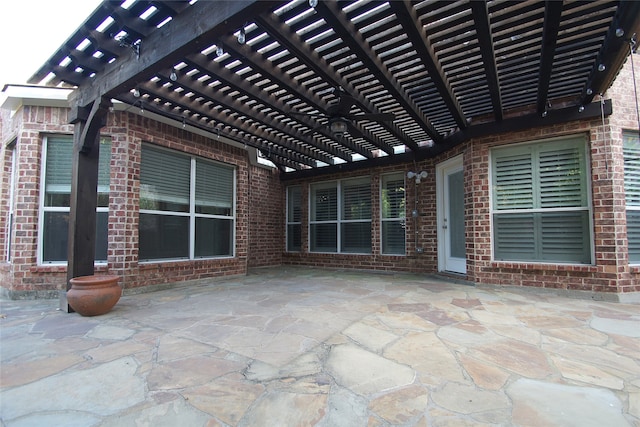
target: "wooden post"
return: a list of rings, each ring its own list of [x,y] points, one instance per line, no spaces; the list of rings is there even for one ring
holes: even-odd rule
[[[69,280],[75,277],[94,274],[96,234],[96,219],[100,129],[106,124],[106,119],[110,102],[100,99],[91,104],[91,109],[85,108],[73,108],[70,117],[70,122],[75,124],[72,165],[72,176],[70,202],[67,278],[66,290],[60,292],[60,309],[66,312],[74,311],[67,304],[66,293],[71,287]]]

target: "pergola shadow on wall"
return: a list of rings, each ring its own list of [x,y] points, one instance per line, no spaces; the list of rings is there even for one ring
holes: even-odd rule
[[[171,1],[104,1],[33,76],[29,82],[75,87],[70,121],[76,124],[70,226],[68,278],[94,273],[95,212],[99,137],[113,99],[205,131],[213,137],[222,136],[254,148],[281,171],[282,180],[433,157],[472,138],[611,114],[611,104],[600,99],[626,60],[640,30],[640,2],[632,1],[398,1]]]

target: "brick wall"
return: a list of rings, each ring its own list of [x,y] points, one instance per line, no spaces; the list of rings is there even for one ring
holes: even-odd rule
[[[285,185],[302,184],[302,252],[284,253],[283,263],[335,268],[349,268],[390,271],[437,272],[437,221],[434,165],[462,153],[464,166],[467,267],[467,280],[483,284],[540,287],[594,293],[617,293],[640,292],[640,267],[628,265],[624,195],[624,170],[622,148],[622,130],[638,128],[630,64],[627,63],[613,86],[604,97],[613,99],[614,115],[605,119],[604,127],[601,118],[574,122],[476,139],[461,145],[435,159],[421,162],[417,165],[405,164],[317,178],[322,181],[367,175],[371,177],[373,214],[372,255],[330,254],[309,253],[308,248],[308,204],[309,186],[314,180],[303,180],[285,183]],[[545,139],[582,134],[589,140],[591,168],[595,256],[595,265],[575,265],[492,261],[492,250],[489,175],[489,149],[497,146]],[[380,256],[379,197],[379,181],[382,173],[413,170],[428,170],[430,176],[417,186],[407,179],[407,194],[406,256]],[[419,216],[415,222],[410,216],[417,195]],[[424,247],[424,253],[416,253],[415,247]],[[640,82],[636,76],[636,84],[640,88]]]
[[[307,179],[284,182],[284,192],[289,185],[301,185],[302,193],[301,210],[302,234],[302,250],[298,252],[284,252],[283,263],[293,265],[308,265],[318,267],[380,271],[398,271],[417,272],[434,271],[437,267],[436,211],[434,162],[429,159],[415,164],[402,164],[361,170],[342,174],[323,175],[314,181],[325,181],[369,176],[371,181],[372,231],[372,254],[334,254],[310,252],[308,238],[309,198],[309,185],[315,180]],[[410,170],[427,171],[429,176],[416,186],[415,180],[406,180],[406,203],[407,207],[406,236],[406,255],[381,255],[380,187],[383,174],[400,172],[405,175]],[[420,213],[416,220],[410,215],[414,208]],[[422,254],[416,251],[416,247],[423,248]]]
[[[126,289],[226,275],[245,274],[247,266],[249,234],[247,221],[249,205],[248,193],[249,183],[248,157],[244,149],[232,147],[217,141],[131,113],[117,111],[109,115],[107,126],[102,129],[102,134],[112,138],[112,152],[100,155],[111,155],[111,184],[107,265],[96,265],[96,273],[118,274]],[[236,227],[236,256],[229,258],[188,261],[139,263],[138,258],[139,179],[141,146],[143,141],[232,165],[236,167],[237,184]],[[72,134],[74,126],[67,124],[67,108],[25,107],[11,120],[21,128],[17,146],[19,162],[14,204],[16,213],[11,264],[3,263],[0,267],[3,289],[13,297],[49,297],[57,295],[56,289],[64,289],[66,282],[66,265],[37,265],[38,219],[43,139],[46,134]],[[259,188],[254,190],[255,206],[264,205],[258,199],[277,200],[281,192],[274,184],[270,195]],[[259,263],[271,264],[279,262],[275,251],[276,258],[264,251]],[[5,184],[3,184],[2,202],[7,203]],[[270,209],[271,216],[280,206],[276,203]],[[260,168],[252,168],[256,174],[265,174]],[[269,177],[271,184],[278,181],[273,177]],[[3,171],[6,163],[3,150]]]
[[[245,151],[129,112],[109,114],[109,122],[102,132],[112,138],[108,265],[96,267],[98,272],[118,274],[126,289],[225,275],[244,274],[247,268],[284,264],[385,271],[438,272],[438,250],[435,167],[438,163],[462,154],[464,166],[467,279],[484,284],[526,286],[608,293],[640,292],[640,267],[628,265],[622,141],[622,130],[638,130],[630,64],[627,64],[604,98],[612,98],[614,115],[605,119],[586,120],[475,139],[434,158],[415,163],[399,164],[293,181],[280,181],[278,171],[250,165]],[[590,146],[591,180],[595,258],[594,266],[492,261],[489,172],[491,147],[577,134],[585,135]],[[140,156],[143,141],[233,165],[237,169],[236,256],[232,258],[188,261],[140,263],[137,257]],[[20,292],[44,295],[65,285],[66,268],[62,266],[37,266],[38,216],[43,135],[47,133],[72,133],[73,127],[67,124],[67,109],[46,107],[25,107],[9,120],[4,112],[2,123],[3,136],[12,128],[17,134],[18,169],[14,203],[16,218],[13,236],[2,235],[4,245],[12,238],[12,263],[0,262],[2,286],[20,296]],[[367,255],[310,253],[308,239],[309,186],[314,182],[349,178],[369,175],[371,179],[372,211],[372,253]],[[407,179],[406,256],[380,255],[380,184],[383,174],[410,171],[428,171],[428,177],[419,184]],[[286,186],[302,185],[302,251],[289,253],[285,251],[285,208]],[[7,210],[7,149],[2,145],[2,209]],[[420,213],[415,220],[410,214],[414,207]]]
[[[253,165],[249,170],[247,189],[249,194],[237,196],[246,197],[248,201],[248,215],[242,221],[249,224],[249,252],[248,267],[258,267],[278,265],[282,264],[282,257],[285,247],[285,189],[279,178],[279,172],[275,169],[268,169]]]

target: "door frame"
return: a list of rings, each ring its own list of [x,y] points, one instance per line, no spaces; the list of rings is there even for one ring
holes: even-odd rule
[[[445,194],[446,184],[446,179],[449,174],[463,170],[463,155],[461,154],[452,158],[436,164],[436,191],[437,231],[438,270],[440,272],[450,272],[462,274],[466,274],[467,269],[465,256],[464,271],[459,271],[447,270],[447,265],[446,260],[448,248],[444,221],[446,212],[446,204],[448,200],[448,194]]]

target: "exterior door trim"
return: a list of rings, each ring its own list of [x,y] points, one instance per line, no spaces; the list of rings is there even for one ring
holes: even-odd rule
[[[449,196],[447,193],[448,189],[446,181],[449,175],[463,170],[463,156],[459,155],[455,157],[442,162],[436,165],[437,220],[438,258],[438,271],[466,274],[466,258],[462,260],[458,258],[453,259],[448,256],[449,247],[448,234],[448,225],[446,220],[448,211],[447,207]]]

